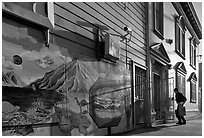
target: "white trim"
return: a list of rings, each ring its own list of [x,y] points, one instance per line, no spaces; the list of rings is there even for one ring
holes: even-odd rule
[[[47,6],[48,10],[47,8],[48,12],[48,18],[51,23],[53,28],[54,28],[54,6],[53,2],[47,2]]]

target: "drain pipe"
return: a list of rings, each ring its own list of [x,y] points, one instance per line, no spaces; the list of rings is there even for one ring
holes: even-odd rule
[[[146,7],[146,12],[145,10],[146,14],[146,64],[147,68],[146,77],[146,85],[147,83],[146,87],[147,85],[146,90],[146,101],[145,99],[146,103],[145,101],[146,109],[146,122],[147,126],[152,126],[151,117],[151,97],[150,88],[151,90],[150,83],[150,74],[151,72],[150,67],[151,61],[150,63],[151,59],[150,52],[149,33],[150,33],[149,30],[149,4],[151,3],[147,2],[145,3]]]

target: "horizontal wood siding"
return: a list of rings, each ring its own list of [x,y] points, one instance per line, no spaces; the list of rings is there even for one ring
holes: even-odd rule
[[[53,42],[58,45],[69,48],[69,52],[75,51],[90,58],[96,59],[97,55],[96,49],[97,45],[97,34],[96,29],[98,28],[103,29],[104,33],[106,32],[119,35],[125,33],[123,29],[126,25],[127,26],[131,27],[133,31],[133,35],[131,40],[127,45],[124,40],[121,45],[121,61],[125,63],[126,59],[126,44],[128,49],[127,56],[128,60],[131,59],[144,66],[146,66],[146,46],[145,23],[146,17],[145,12],[145,8],[144,3],[125,3],[127,4],[116,2],[89,2],[85,3],[79,2],[74,3],[68,2],[58,2],[54,3],[55,17],[55,29],[51,33],[53,37]],[[103,34],[98,34],[101,36]]]

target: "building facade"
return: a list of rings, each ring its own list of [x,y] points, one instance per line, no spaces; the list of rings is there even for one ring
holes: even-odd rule
[[[59,2],[54,3],[22,2],[6,2],[2,4],[2,56],[3,61],[2,65],[3,71],[2,75],[3,95],[3,135],[107,135],[131,130],[138,126],[145,123],[145,90],[147,71],[147,63],[146,10],[146,3],[141,3],[75,3],[67,2],[63,3]]]
[[[198,105],[200,105],[200,96],[198,88],[198,53],[198,49],[201,45],[200,46],[200,41],[202,37],[201,25],[194,8],[191,2],[180,2],[176,3],[172,2],[157,3],[153,3],[149,3],[149,25],[150,27],[149,44],[151,52],[150,54],[151,58],[151,68],[150,75],[151,77],[150,82],[153,82],[151,86],[152,102],[152,112],[151,114],[152,118],[152,122],[163,121],[170,119],[174,119],[174,111],[176,106],[175,101],[170,98],[175,96],[173,90],[176,86],[188,99],[185,105],[187,110],[187,116],[191,116],[195,115],[198,111]],[[157,52],[155,55],[155,50]]]
[[[50,135],[54,136],[69,135],[108,135],[128,131],[139,128],[143,126],[150,126],[156,122],[163,122],[174,119],[175,102],[170,98],[174,96],[172,88],[177,87],[187,96],[188,102],[186,103],[187,111],[197,111],[198,107],[198,87],[197,82],[198,64],[195,60],[196,50],[201,38],[199,21],[191,7],[184,9],[186,3],[174,3],[114,2],[17,2],[2,2],[2,135]],[[191,21],[187,14],[188,9],[193,13],[196,23],[191,24]],[[196,24],[198,28],[196,31]]]

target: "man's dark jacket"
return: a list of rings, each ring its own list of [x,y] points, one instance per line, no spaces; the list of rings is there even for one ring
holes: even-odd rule
[[[182,102],[186,102],[186,100],[187,100],[185,96],[183,96],[183,94],[179,92],[180,93],[176,93],[176,101],[177,103]]]

